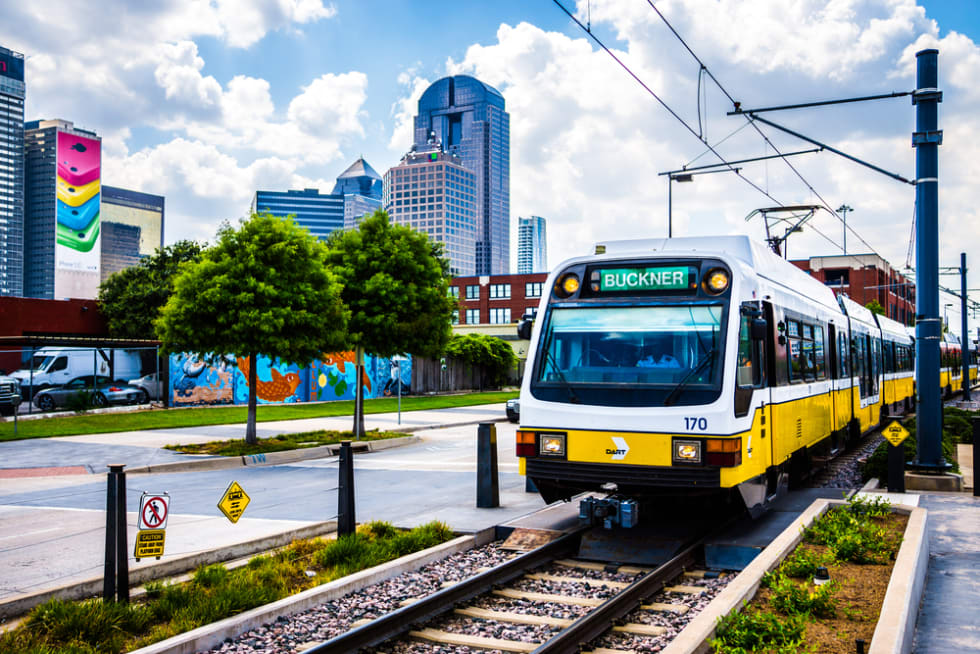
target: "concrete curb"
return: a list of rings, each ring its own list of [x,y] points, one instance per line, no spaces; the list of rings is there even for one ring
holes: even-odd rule
[[[226,619],[133,651],[129,654],[188,654],[212,648],[224,641],[266,624],[281,616],[292,615],[327,601],[338,598],[406,572],[416,570],[427,564],[457,552],[464,551],[491,541],[494,537],[494,529],[490,528],[473,535],[463,536],[438,546],[357,573]]]
[[[928,561],[928,541],[926,529],[926,509],[894,505],[893,510],[911,515],[904,538],[896,559],[880,615],[895,616],[886,622],[879,618],[869,650],[869,654],[907,654],[911,648],[919,602],[922,593]],[[709,640],[714,637],[719,618],[739,610],[756,595],[764,574],[776,568],[782,561],[802,540],[804,529],[811,524],[831,506],[842,506],[847,504],[839,500],[822,499],[814,502],[768,546],[699,614],[681,632],[662,652],[662,654],[702,654],[710,651]]]
[[[279,452],[231,457],[212,457],[135,467],[126,469],[127,474],[154,474],[217,470],[260,465],[276,465],[320,458],[337,455],[341,446],[337,444]],[[352,442],[353,452],[373,452],[412,444],[421,440],[418,436],[410,435],[405,437],[372,441]]]
[[[222,562],[255,554],[286,545],[295,540],[312,538],[336,532],[336,521],[332,520],[225,547],[175,558],[144,567],[129,569],[129,579],[131,587],[156,579],[177,575],[194,569],[201,565]],[[77,600],[101,595],[103,588],[103,577],[99,576],[80,582],[63,586],[0,602],[0,620],[24,615],[34,607],[50,599]]]

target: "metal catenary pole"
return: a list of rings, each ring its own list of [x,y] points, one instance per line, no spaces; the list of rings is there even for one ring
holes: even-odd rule
[[[117,510],[117,488],[116,479],[120,466],[110,464],[107,479],[106,522],[105,543],[105,555],[103,585],[103,601],[111,601],[115,600],[116,590],[115,584],[116,578],[116,556],[117,538],[116,534]]]
[[[938,103],[942,100],[938,86],[938,50],[926,49],[917,53],[917,86],[913,96],[913,103],[916,107],[916,130],[913,134],[913,145],[916,149],[916,275],[917,285],[916,354],[917,420],[918,424],[917,454],[912,466],[926,472],[943,472],[950,466],[944,462],[941,445],[942,412],[939,369],[941,326],[939,314],[938,217],[938,147],[942,140],[942,133],[938,128]]]
[[[961,263],[960,267],[961,277],[961,345],[963,392],[961,398],[965,401],[970,401],[970,384],[969,369],[970,353],[967,308],[967,277],[966,254],[964,251],[961,255]]]

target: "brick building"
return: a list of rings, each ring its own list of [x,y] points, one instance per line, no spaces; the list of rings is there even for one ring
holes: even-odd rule
[[[460,307],[458,316],[454,316],[454,323],[464,325],[487,324],[512,324],[518,322],[525,313],[536,313],[548,274],[543,272],[542,273],[518,274],[456,277],[451,281],[449,292],[459,300]]]
[[[906,325],[912,324],[915,314],[915,286],[886,261],[876,254],[812,257],[807,260],[795,260],[791,262],[838,293],[844,293],[856,302],[865,305],[872,300],[877,300],[884,309],[886,316]]]

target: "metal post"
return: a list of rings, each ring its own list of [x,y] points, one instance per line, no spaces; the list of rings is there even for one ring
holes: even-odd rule
[[[116,480],[120,466],[114,465],[109,465],[109,472],[107,476],[106,529],[103,597],[103,601],[114,601],[116,593],[115,583],[116,579],[116,547],[117,539],[116,535],[117,509],[117,487]]]
[[[942,97],[938,89],[938,50],[926,49],[917,53],[917,87],[913,95],[913,103],[916,107],[916,130],[913,135],[913,145],[916,149],[916,279],[917,285],[916,356],[917,420],[917,454],[913,466],[926,472],[943,472],[950,467],[943,458],[941,445],[942,413],[940,382],[940,349],[941,327],[939,314],[938,225],[938,146],[943,138],[938,126],[938,104]]]
[[[477,508],[494,508],[499,506],[499,493],[496,428],[494,423],[480,423],[478,427],[477,452]]]
[[[33,375],[34,369],[34,360],[35,350],[34,346],[31,346],[31,350],[28,367],[29,368],[30,378],[28,393],[28,413],[32,415],[33,409],[33,403],[35,390],[34,389]]]
[[[350,535],[354,533],[356,528],[354,494],[353,460],[350,440],[341,441],[341,446],[339,458],[338,511],[338,536]]]
[[[892,444],[888,443],[887,476],[887,488],[888,492],[905,493],[904,474],[905,463],[904,450],[904,442],[896,446]]]
[[[398,374],[397,383],[398,405],[398,423],[400,426],[401,406],[401,385],[402,381],[401,366],[401,361],[396,361]]]
[[[966,254],[964,251],[961,255],[961,264],[960,268],[961,278],[961,328],[962,342],[961,347],[962,369],[962,383],[963,387],[962,400],[967,401],[971,401],[970,392],[969,363],[970,355],[967,308],[967,277]]]
[[[117,601],[125,603],[129,603],[128,552],[128,530],[126,508],[126,483],[124,465],[118,465],[118,472],[116,476],[116,570],[117,577],[116,590]]]
[[[980,462],[980,417],[974,417],[971,419],[972,427],[972,444],[973,466],[974,471],[973,480],[973,496],[980,497],[980,484],[978,484],[978,477],[980,477],[980,465],[977,464]]]
[[[672,183],[673,179],[672,175],[668,175],[668,238],[672,238]]]

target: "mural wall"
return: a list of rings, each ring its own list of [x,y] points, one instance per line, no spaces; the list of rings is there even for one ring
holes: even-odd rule
[[[355,357],[353,352],[329,353],[306,366],[291,365],[263,356],[257,357],[257,401],[261,404],[272,404],[314,401],[349,400],[355,398]],[[170,390],[172,406],[231,404],[248,404],[248,379],[249,363],[247,359],[228,356],[214,356],[200,357],[196,354],[183,353],[170,356]],[[361,380],[365,399],[397,395],[399,377],[403,396],[411,391],[411,358],[395,363],[389,359],[367,355]]]

